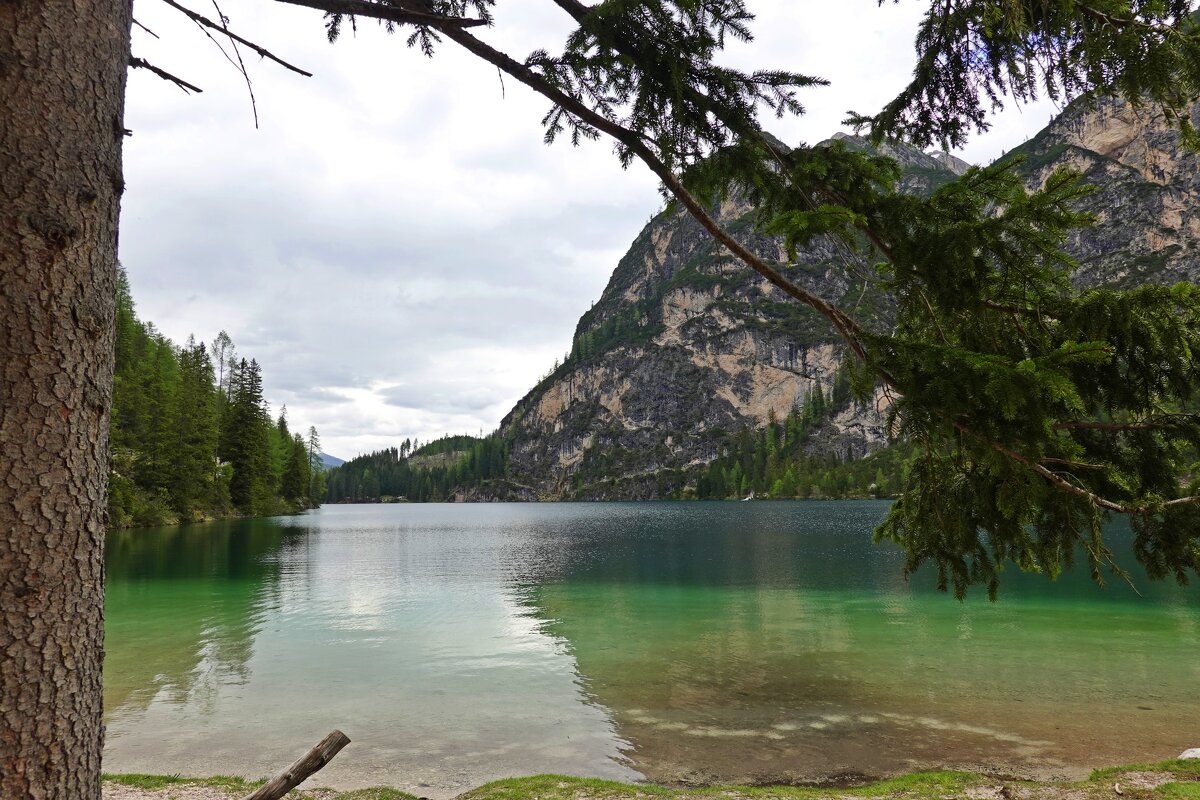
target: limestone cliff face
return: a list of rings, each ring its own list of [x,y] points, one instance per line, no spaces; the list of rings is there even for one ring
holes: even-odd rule
[[[1023,168],[1034,184],[1040,183],[1059,165],[1079,169],[1097,191],[1080,204],[1097,216],[1097,226],[1073,233],[1066,248],[1081,262],[1074,281],[1081,286],[1107,284],[1125,288],[1149,282],[1169,283],[1200,278],[1200,155],[1183,149],[1176,133],[1156,106],[1135,107],[1122,100],[1103,98],[1090,103],[1077,101],[1032,140],[1013,152],[1028,157]],[[1200,123],[1200,107],[1193,110],[1193,120]]]
[[[618,265],[597,304],[579,321],[571,358],[521,400],[501,425],[511,439],[510,474],[527,496],[649,498],[674,491],[716,456],[723,440],[741,426],[759,427],[798,408],[816,387],[827,393],[836,384],[843,349],[822,318],[791,300],[717,247],[685,211],[660,214],[646,226]],[[1098,215],[1098,226],[1073,236],[1068,247],[1083,262],[1078,279],[1087,284],[1195,279],[1199,270],[1195,244],[1200,241],[1200,162],[1180,150],[1177,136],[1151,108],[1134,109],[1117,101],[1101,101],[1091,108],[1073,107],[1019,150],[1028,157],[1022,169],[1035,184],[1061,163],[1079,168],[1100,189],[1085,202]],[[889,299],[865,288],[852,254],[831,240],[818,240],[802,252],[790,275],[797,282],[848,309],[869,326],[889,325]],[[882,397],[865,406],[838,404],[812,442],[812,448],[857,458],[884,445]],[[926,192],[962,173],[967,165],[948,154],[929,155],[901,146],[884,149],[905,166],[904,191]],[[780,241],[753,232],[751,207],[729,200],[717,210],[719,219],[760,255],[777,263],[788,260]],[[866,147],[863,141],[840,135],[847,147]]]

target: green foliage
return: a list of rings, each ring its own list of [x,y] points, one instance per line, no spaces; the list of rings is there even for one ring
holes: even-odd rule
[[[418,800],[414,795],[387,787],[371,787],[367,788],[338,793],[332,800]]]
[[[303,437],[298,433],[292,436],[281,481],[281,494],[284,498],[294,501],[308,498],[310,485],[312,480],[312,469],[309,458],[307,445]]]
[[[781,115],[803,113],[795,89],[826,84],[821,79],[781,70],[762,70],[746,73],[715,64],[713,58],[729,37],[744,41],[752,38],[747,25],[753,18],[741,0],[690,2],[612,0],[590,6],[588,13],[576,16],[580,26],[567,40],[562,55],[554,56],[543,50],[533,52],[524,63],[560,92],[599,111],[650,146],[668,168],[684,167],[701,159],[712,149],[726,145],[732,138],[757,129],[756,110],[760,103]],[[543,119],[547,144],[567,130],[573,141],[598,138],[599,131],[562,104],[555,104]],[[618,142],[617,151],[622,163],[628,165],[635,156],[627,142]]]
[[[1154,796],[1162,800],[1200,800],[1200,783],[1188,783],[1176,782],[1174,783],[1169,783],[1159,787],[1155,791]]]
[[[125,274],[121,270],[118,284],[112,429],[112,471],[109,496],[110,524],[116,527],[161,526],[238,514],[255,515],[281,513],[315,504],[307,491],[294,492],[297,479],[304,488],[310,482],[304,450],[295,453],[296,441],[287,431],[285,414],[273,425],[262,397],[261,372],[256,362],[232,359],[232,343],[224,332],[218,337],[219,353],[230,361],[221,364],[220,386],[209,349],[191,338],[180,348],[137,318]]]
[[[1162,105],[1169,118],[1177,122],[1186,142],[1199,143],[1186,109],[1200,92],[1200,32],[1193,16],[1195,3],[1186,0],[969,0],[939,0],[931,5],[917,35],[918,62],[912,82],[876,116],[851,115],[850,122],[870,128],[875,138],[899,137],[925,147],[935,142],[960,147],[971,132],[988,130],[987,112],[1007,95],[1019,101],[1032,101],[1043,95],[1061,102],[1089,92],[1120,95],[1136,105],[1149,101]]]
[[[415,456],[427,456],[450,453],[470,451],[475,444],[480,443],[480,439],[467,435],[448,435],[413,449],[410,455]]]

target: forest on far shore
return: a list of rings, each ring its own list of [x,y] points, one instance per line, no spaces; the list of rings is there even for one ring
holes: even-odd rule
[[[147,527],[237,516],[260,516],[293,512],[317,506],[326,492],[317,431],[310,426],[306,434],[290,431],[285,406],[275,418],[262,394],[262,369],[255,359],[240,356],[227,333],[221,331],[210,346],[191,337],[180,347],[148,323],[138,320],[126,273],[121,268],[118,278],[113,403],[111,434],[112,457],[109,496],[110,525],[114,527]]]

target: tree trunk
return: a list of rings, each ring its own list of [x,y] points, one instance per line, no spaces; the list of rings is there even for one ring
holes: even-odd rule
[[[103,543],[106,525],[117,224],[122,182],[123,107],[132,0],[0,0],[0,473],[0,796],[6,800],[99,800],[102,739]]]

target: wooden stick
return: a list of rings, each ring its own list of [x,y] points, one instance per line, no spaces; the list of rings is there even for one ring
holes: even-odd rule
[[[334,730],[293,764],[248,796],[243,800],[277,800],[324,766],[346,745],[350,743],[350,739],[339,730]]]

